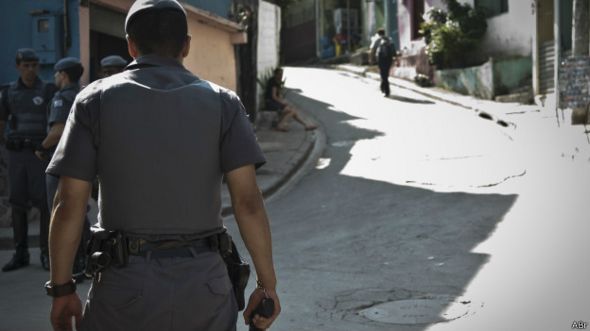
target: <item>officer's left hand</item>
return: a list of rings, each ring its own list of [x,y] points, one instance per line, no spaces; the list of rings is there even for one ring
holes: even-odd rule
[[[54,331],[73,331],[72,318],[74,318],[76,330],[79,330],[81,318],[82,318],[82,305],[79,297],[76,292],[62,297],[54,298],[50,314],[50,320]]]
[[[255,315],[251,322],[259,329],[264,330],[268,329],[281,312],[281,307],[279,299],[277,294],[275,290],[265,289],[267,290],[258,289],[257,287],[251,295],[248,303],[246,308],[243,313],[244,319],[246,324],[250,324],[250,316],[255,309],[262,300],[265,297],[273,299],[274,303],[274,310],[273,315],[267,318],[257,315]]]

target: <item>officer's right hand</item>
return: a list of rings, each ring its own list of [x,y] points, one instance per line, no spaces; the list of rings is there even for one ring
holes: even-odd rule
[[[250,321],[250,316],[262,300],[264,297],[273,299],[274,303],[274,311],[272,316],[268,318],[263,317],[258,315],[255,316],[252,321],[257,328],[263,330],[268,329],[281,312],[281,308],[279,299],[277,294],[275,290],[256,288],[250,296],[247,306],[243,313],[244,319],[246,324],[249,325]]]
[[[74,318],[76,331],[80,329],[80,323],[82,316],[82,305],[79,297],[76,292],[69,295],[54,298],[53,301],[50,314],[50,320],[54,331],[73,331],[72,318]]]

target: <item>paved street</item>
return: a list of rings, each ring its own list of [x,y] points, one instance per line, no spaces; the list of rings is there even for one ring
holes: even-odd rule
[[[479,117],[472,112],[404,89],[393,88],[391,98],[380,95],[377,81],[336,70],[304,68],[287,68],[285,73],[288,98],[322,125],[319,143],[309,161],[293,179],[266,202],[272,224],[274,247],[283,312],[272,330],[403,330],[570,330],[574,321],[590,321],[590,267],[588,261],[590,226],[586,207],[590,193],[590,162],[574,151],[563,151],[542,129],[551,114],[536,113],[531,106],[517,106],[510,120],[519,125],[505,127]],[[14,272],[0,274],[0,330],[46,330],[49,299],[42,294],[42,284],[48,278],[37,262],[38,251],[32,251],[34,266]],[[226,222],[235,239],[239,237],[233,220],[229,217]],[[12,252],[0,250],[0,261],[6,261]],[[240,319],[238,330],[247,330]]]
[[[392,99],[387,99],[378,94],[378,82],[341,72],[316,69],[288,69],[285,74],[290,99],[299,106],[311,111],[325,128],[327,144],[316,165],[295,187],[269,203],[284,313],[277,322],[275,330],[569,330],[574,320],[590,321],[590,269],[588,265],[588,214],[584,209],[588,195],[589,162],[560,156],[541,132],[534,132],[532,124],[506,128],[478,117],[472,112],[404,90],[394,89]],[[545,116],[531,116],[530,107],[515,107],[516,112],[525,112],[510,120],[542,121]],[[369,314],[409,324],[391,324],[369,320],[362,314]],[[386,303],[410,299],[396,318],[395,305]],[[427,321],[453,320],[444,324]]]

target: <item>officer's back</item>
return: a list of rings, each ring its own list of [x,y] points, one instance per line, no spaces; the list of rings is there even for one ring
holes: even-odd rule
[[[92,87],[102,90],[100,98],[101,109],[98,115],[100,124],[98,156],[97,165],[99,170],[101,217],[105,227],[143,233],[192,233],[213,230],[221,226],[219,219],[219,183],[221,176],[219,144],[222,137],[222,120],[229,124],[231,113],[222,114],[224,103],[229,104],[232,96],[218,87],[197,78],[180,65],[156,56],[147,55],[139,59],[124,72],[106,79]],[[148,63],[151,67],[141,68]]]

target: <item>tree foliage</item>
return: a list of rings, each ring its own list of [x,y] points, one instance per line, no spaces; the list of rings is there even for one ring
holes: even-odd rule
[[[426,44],[426,51],[430,62],[440,68],[453,68],[464,67],[469,64],[468,58],[467,54],[476,49],[484,35],[487,29],[487,25],[484,12],[476,8],[472,8],[469,4],[461,4],[456,0],[444,0],[448,10],[446,12],[440,9],[436,8],[431,9],[427,14],[428,18],[421,26],[420,33],[424,36]]]

